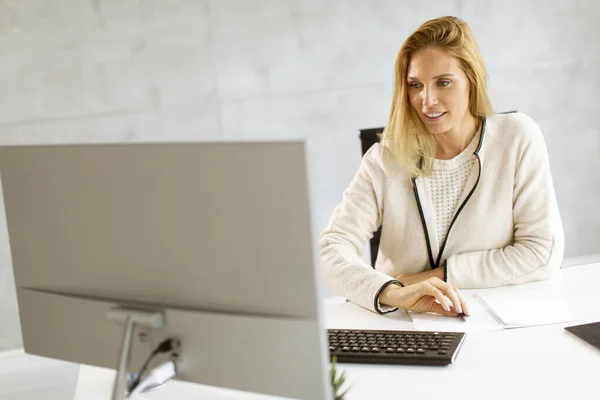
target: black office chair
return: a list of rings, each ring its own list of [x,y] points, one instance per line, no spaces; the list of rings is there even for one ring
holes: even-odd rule
[[[360,129],[360,136],[362,152],[363,157],[369,148],[380,140],[378,135],[382,133],[385,128],[382,127],[378,128]],[[375,269],[375,264],[377,257],[379,248],[381,233],[381,227],[379,227],[370,240],[371,265]]]

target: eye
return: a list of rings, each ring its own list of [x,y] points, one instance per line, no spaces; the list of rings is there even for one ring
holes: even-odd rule
[[[420,87],[420,83],[416,82],[410,82],[409,85],[409,87],[414,88],[418,88]]]
[[[444,87],[449,85],[451,82],[448,80],[441,80],[440,82],[439,80],[439,85]]]

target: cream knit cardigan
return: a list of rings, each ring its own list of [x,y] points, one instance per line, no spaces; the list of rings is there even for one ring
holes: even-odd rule
[[[476,158],[459,203],[464,205],[451,228],[440,260],[447,260],[447,281],[460,288],[483,288],[548,279],[559,269],[563,258],[564,236],[550,171],[546,146],[540,129],[530,117],[522,113],[496,114],[484,121]],[[425,234],[412,182],[398,162],[382,155],[383,147],[376,143],[364,156],[356,174],[320,237],[320,252],[325,282],[332,291],[367,309],[381,313],[377,298],[383,285],[401,273],[417,273],[431,268]],[[417,178],[415,182],[429,237],[434,265],[440,253],[430,190],[426,179]],[[361,254],[367,242],[379,226],[383,227],[375,270],[363,261]]]

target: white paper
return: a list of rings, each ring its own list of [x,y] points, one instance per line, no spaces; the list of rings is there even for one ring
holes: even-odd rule
[[[399,310],[381,315],[372,311],[363,308],[340,297],[327,298],[326,317],[326,326],[330,329],[358,329],[362,330],[366,329],[375,330],[416,330],[415,326],[406,312]]]
[[[543,325],[575,321],[579,319],[578,315],[565,301],[560,291],[553,290],[551,291],[545,291],[514,293],[510,294],[506,293],[477,293],[475,296],[483,306],[487,305],[489,312],[496,316],[499,321],[503,324],[505,328],[513,328],[539,325]]]
[[[401,310],[382,315],[373,312],[365,309],[340,297],[327,298],[327,311],[326,320],[328,329],[353,329],[429,331],[452,332],[480,332],[504,329],[472,296],[472,294],[463,293],[467,301],[471,315],[463,322],[459,317],[449,317],[436,314],[407,312]]]

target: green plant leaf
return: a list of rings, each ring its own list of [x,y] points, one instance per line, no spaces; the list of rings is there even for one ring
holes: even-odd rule
[[[332,362],[330,372],[330,378],[333,392],[334,400],[344,400],[345,396],[348,392],[349,388],[347,388],[344,392],[340,393],[341,387],[345,384],[346,380],[345,370],[338,374],[337,365],[337,360],[335,356],[332,356]]]

